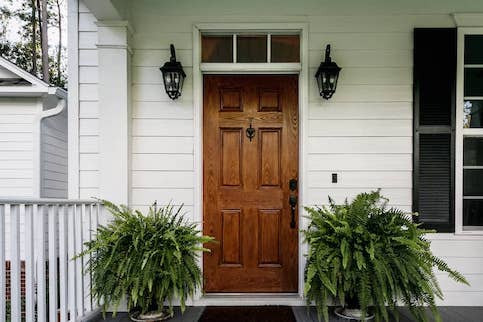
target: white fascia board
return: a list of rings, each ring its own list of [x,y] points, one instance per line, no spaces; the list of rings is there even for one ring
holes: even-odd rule
[[[49,88],[39,88],[35,86],[4,86],[0,87],[0,97],[23,97],[21,96],[28,97],[40,97],[48,94],[49,92]]]
[[[15,74],[24,79],[32,84],[32,87],[37,87],[47,93],[50,86],[49,84],[40,79],[26,71],[4,58],[0,56],[0,65]],[[16,87],[24,87],[27,89],[32,88],[24,85]],[[2,87],[0,89],[1,92],[5,88],[9,88],[10,86]],[[33,91],[37,93],[37,90]]]

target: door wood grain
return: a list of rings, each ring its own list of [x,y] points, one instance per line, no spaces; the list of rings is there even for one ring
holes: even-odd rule
[[[291,194],[297,196],[299,190],[289,191],[289,180],[298,178],[298,153],[299,147],[298,132],[298,75],[204,75],[203,157],[203,207],[204,233],[215,237],[218,242],[205,245],[212,251],[204,254],[204,292],[298,292],[298,224],[294,228],[290,228],[291,212],[288,200]],[[250,142],[245,131],[252,124],[256,134]],[[294,222],[298,223],[297,212]]]

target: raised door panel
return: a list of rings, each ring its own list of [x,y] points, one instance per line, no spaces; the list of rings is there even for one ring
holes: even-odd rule
[[[261,112],[281,112],[280,95],[280,91],[277,89],[270,89],[260,88],[259,90],[258,88],[259,100],[259,106],[258,110]]]
[[[259,243],[258,248],[259,253],[258,260],[258,267],[281,267],[281,262],[280,258],[281,250],[280,235],[281,221],[281,209],[261,209],[258,213],[258,220],[259,234],[258,239]]]
[[[239,88],[222,88],[220,91],[220,112],[243,112],[242,95],[242,90]]]
[[[242,211],[238,209],[234,210],[223,210],[221,214],[222,228],[221,253],[222,253],[221,260],[221,266],[242,266],[242,253],[241,230]]]
[[[264,128],[259,130],[259,187],[280,187],[281,175],[281,133],[281,129],[268,129]]]
[[[220,131],[221,151],[222,149],[221,158],[221,186],[237,187],[242,185],[242,128],[222,128]]]

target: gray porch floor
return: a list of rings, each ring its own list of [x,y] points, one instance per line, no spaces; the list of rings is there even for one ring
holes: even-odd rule
[[[483,321],[483,307],[438,307],[444,322],[479,322]],[[176,307],[176,313],[174,318],[167,321],[172,322],[197,322],[205,307],[188,307],[183,316],[179,313],[179,309]],[[307,309],[306,307],[302,306],[292,308],[297,321],[298,322],[318,322],[314,308]],[[98,321],[117,322],[128,322],[130,320],[126,313],[120,313],[115,317],[108,316],[106,320],[99,319]],[[401,315],[400,318],[400,322],[411,322],[415,320],[410,318],[410,312],[405,308],[401,308],[400,311]],[[330,321],[347,321],[336,317],[331,317]]]

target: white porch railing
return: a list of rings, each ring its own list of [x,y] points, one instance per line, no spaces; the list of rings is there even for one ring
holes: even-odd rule
[[[91,239],[99,223],[100,205],[94,200],[30,199],[0,199],[0,322],[8,320],[15,322],[25,321],[54,322],[77,321],[80,317],[85,316],[97,308],[90,295],[90,277],[83,274],[85,259],[72,259],[83,250],[83,243]],[[10,270],[10,278],[6,280],[8,261]],[[8,295],[7,293],[7,281],[10,286]]]

